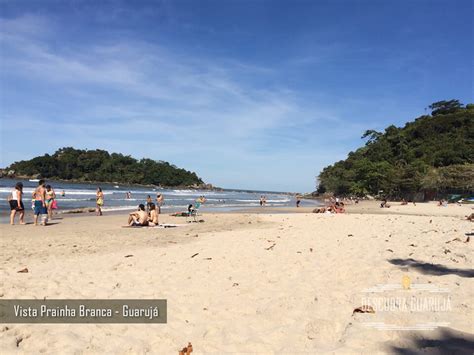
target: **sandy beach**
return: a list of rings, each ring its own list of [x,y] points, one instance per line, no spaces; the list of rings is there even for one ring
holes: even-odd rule
[[[313,214],[308,208],[280,210],[273,214],[271,209],[219,214],[203,213],[203,223],[186,223],[186,219],[162,215],[160,222],[178,224],[176,228],[120,228],[126,221],[125,215],[61,217],[46,227],[0,225],[0,299],[32,299],[143,298],[168,300],[168,323],[152,325],[83,324],[45,325],[1,324],[0,347],[3,353],[141,353],[174,354],[189,341],[193,344],[195,353],[400,353],[406,351],[455,349],[469,353],[472,349],[474,284],[473,255],[473,224],[464,218],[473,211],[469,206],[438,207],[433,203],[402,206],[393,202],[391,209],[380,209],[375,201],[347,207],[348,213],[339,215]],[[367,289],[380,285],[401,285],[404,276],[409,276],[412,290],[387,291],[385,297],[399,296],[404,291],[421,299],[431,296],[424,290],[413,291],[415,285],[429,285],[446,290],[441,296],[450,298],[450,308],[440,310],[378,311],[371,313],[353,313],[354,309],[364,305]],[[402,328],[422,323],[444,324],[434,330],[379,330],[372,323],[382,323]],[[29,273],[17,273],[26,267]]]

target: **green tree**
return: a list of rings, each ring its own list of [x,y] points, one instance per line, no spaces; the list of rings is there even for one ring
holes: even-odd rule
[[[174,186],[202,184],[203,182],[195,173],[182,169],[163,161],[157,161],[145,158],[138,161],[130,156],[114,153],[110,154],[103,150],[78,150],[71,147],[66,147],[58,150],[51,156],[47,154],[30,160],[17,162],[11,165],[8,169],[14,170],[17,174],[30,176],[37,175],[50,179],[73,180],[79,181],[112,182],[135,184],[148,184],[168,186]]]
[[[465,107],[457,100],[437,102],[429,106],[433,109],[433,116],[424,115],[406,124],[402,127],[388,126],[383,133],[368,129],[361,138],[369,138],[364,146],[349,154],[346,159],[324,168],[319,175],[319,182],[333,193],[377,194],[382,189],[387,196],[397,197],[415,193],[427,189],[439,191],[459,190],[466,191],[473,190],[466,181],[473,176],[474,142],[474,107],[471,103]],[[459,178],[454,178],[453,172],[457,173]]]
[[[455,112],[464,106],[458,101],[460,100],[456,100],[452,99],[454,100],[444,101],[439,101],[432,104],[428,107],[433,111],[431,112],[432,116],[435,116],[441,114],[446,114]]]

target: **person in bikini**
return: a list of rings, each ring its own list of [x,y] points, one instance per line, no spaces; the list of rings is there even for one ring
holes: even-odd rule
[[[46,203],[46,195],[45,182],[42,178],[38,183],[38,187],[34,191],[32,196],[34,203],[34,225],[38,225],[38,219],[39,215],[42,215],[42,221],[41,223],[44,227],[47,223],[47,215],[48,213]]]
[[[101,187],[98,187],[96,193],[96,215],[98,216],[102,216],[102,207],[104,203],[104,195],[102,190]]]
[[[149,214],[148,221],[150,226],[157,226],[159,225],[158,216],[158,212],[154,203],[150,203],[149,208]]]
[[[46,193],[45,191],[46,197],[46,203],[48,215],[49,220],[50,219],[52,219],[53,215],[53,204],[55,200],[56,196],[54,189],[49,185],[46,185]]]

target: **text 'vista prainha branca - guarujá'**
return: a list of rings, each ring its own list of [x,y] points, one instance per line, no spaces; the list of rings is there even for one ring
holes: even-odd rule
[[[114,312],[111,308],[90,308],[80,304],[77,308],[66,305],[59,307],[49,307],[46,305],[40,305],[38,308],[34,307],[23,307],[15,304],[14,308],[15,316],[27,318],[28,317],[55,318],[72,317],[70,318],[81,317],[111,318],[115,314],[127,318],[142,318],[153,319],[159,317],[159,307],[133,308],[127,305],[122,305],[121,314],[118,310]]]

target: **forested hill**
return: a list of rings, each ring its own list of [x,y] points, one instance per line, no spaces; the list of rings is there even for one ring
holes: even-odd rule
[[[60,149],[52,155],[47,154],[25,161],[15,162],[5,170],[13,170],[16,176],[39,176],[50,179],[99,182],[112,182],[132,184],[149,184],[167,186],[187,186],[204,184],[202,180],[195,173],[177,167],[166,162],[147,159],[137,160],[131,157],[116,153],[109,153],[103,150],[79,150],[69,147]]]
[[[380,194],[389,197],[408,197],[421,192],[434,194],[441,193],[469,193],[473,191],[474,177],[474,104],[469,104],[465,106],[457,100],[437,102],[429,106],[431,110],[431,115],[424,115],[400,128],[391,125],[382,132],[369,130],[361,137],[367,140],[365,146],[350,153],[347,158],[323,169],[319,176],[319,192],[331,191],[337,194],[374,195]]]

